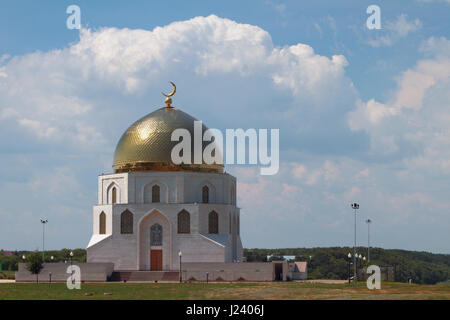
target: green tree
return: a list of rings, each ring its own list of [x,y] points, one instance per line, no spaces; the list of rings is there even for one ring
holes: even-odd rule
[[[35,251],[27,258],[26,267],[27,270],[36,275],[36,280],[38,284],[38,276],[40,272],[43,268],[43,261],[42,256],[39,252]]]

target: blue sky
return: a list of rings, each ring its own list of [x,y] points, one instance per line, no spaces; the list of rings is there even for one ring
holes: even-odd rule
[[[245,247],[351,246],[353,235],[350,202],[359,201],[361,206],[358,222],[358,241],[365,245],[367,235],[364,220],[369,217],[374,221],[372,239],[373,246],[450,253],[449,179],[450,175],[450,98],[450,3],[446,1],[376,1],[381,9],[382,30],[368,30],[366,9],[373,1],[173,1],[168,5],[161,2],[137,1],[1,1],[0,10],[0,247],[11,249],[34,249],[40,246],[41,233],[39,217],[49,218],[47,241],[49,248],[85,247],[91,234],[91,207],[96,201],[96,176],[111,169],[113,152],[120,135],[134,121],[163,103],[160,91],[168,89],[168,81],[174,81],[178,88],[174,104],[214,128],[280,128],[280,173],[274,176],[259,176],[257,167],[227,167],[237,178],[243,242]],[[72,4],[80,6],[83,31],[66,29],[66,7]]]

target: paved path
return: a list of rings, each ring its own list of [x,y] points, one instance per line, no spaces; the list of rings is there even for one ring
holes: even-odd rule
[[[0,284],[5,283],[15,283],[15,280],[5,279],[0,279]]]
[[[348,282],[348,280],[332,280],[322,279],[319,279],[315,280],[300,280],[299,282],[316,283],[334,284],[344,284]]]

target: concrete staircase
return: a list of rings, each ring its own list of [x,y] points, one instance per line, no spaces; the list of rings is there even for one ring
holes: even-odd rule
[[[110,277],[109,281],[125,281],[130,282],[128,281],[134,282],[132,281],[140,282],[140,281],[144,282],[149,281],[149,282],[160,281],[179,281],[179,271],[114,271]]]

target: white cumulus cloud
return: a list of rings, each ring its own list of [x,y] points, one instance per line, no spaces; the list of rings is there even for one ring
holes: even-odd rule
[[[367,42],[370,46],[375,47],[390,46],[396,43],[400,39],[405,37],[409,34],[418,30],[422,27],[422,23],[419,19],[409,20],[408,19],[406,14],[400,14],[395,21],[389,21],[389,20],[382,24],[382,35],[369,39]]]

